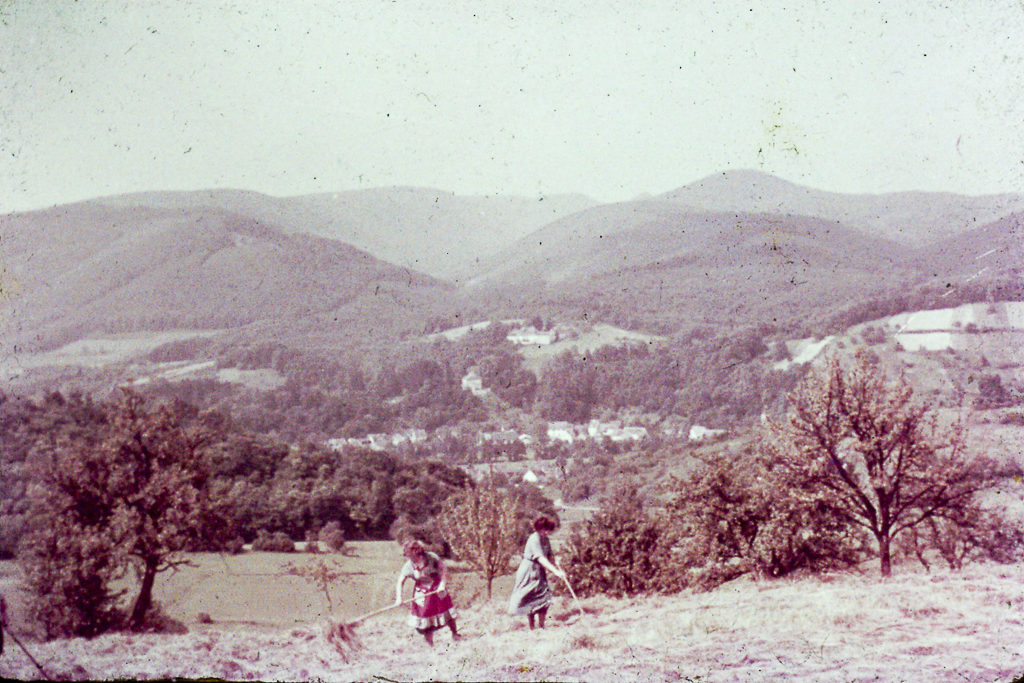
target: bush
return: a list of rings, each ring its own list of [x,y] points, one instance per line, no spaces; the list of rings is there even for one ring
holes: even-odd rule
[[[224,551],[231,555],[238,555],[244,553],[244,540],[240,537],[235,537],[225,543]]]
[[[323,543],[331,550],[335,552],[341,552],[345,544],[345,538],[340,524],[336,521],[332,520],[322,527],[318,535],[318,540]]]
[[[25,581],[31,592],[31,599],[28,604],[29,618],[40,625],[47,639],[63,637],[93,637],[118,627],[124,620],[125,615],[118,604],[123,592],[116,592],[110,586],[116,580],[124,577],[123,563],[115,543],[107,533],[84,532],[64,519],[46,520],[40,517],[33,520],[29,531],[22,539],[18,555]]]
[[[671,578],[671,553],[669,536],[664,525],[645,510],[643,502],[636,488],[618,488],[603,502],[602,509],[592,517],[574,527],[568,539],[564,555],[566,572],[570,583],[579,595],[587,596],[605,594],[615,597],[629,596],[676,587]]]
[[[278,531],[271,534],[262,529],[258,531],[257,536],[252,545],[252,550],[262,552],[277,552],[292,553],[296,550],[294,541],[290,538],[284,532]]]
[[[1007,412],[1000,416],[999,421],[1000,425],[1009,425],[1021,427],[1024,427],[1024,413],[1020,412]]]
[[[748,449],[739,453],[723,454],[687,479],[676,483],[676,496],[669,506],[669,518],[678,542],[678,584],[709,590],[749,572],[759,577],[778,578],[803,569],[816,572],[848,566],[862,558],[863,536],[821,503],[820,493],[811,491],[791,473],[772,468],[770,459],[758,450]]]

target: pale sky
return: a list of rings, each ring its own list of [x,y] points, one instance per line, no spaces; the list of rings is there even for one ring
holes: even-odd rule
[[[0,214],[133,191],[238,188],[280,196],[398,185],[431,187],[461,195],[582,193],[603,202],[665,192],[718,171],[752,167],[818,189],[852,193],[920,190],[978,194],[1024,191],[1024,4],[1015,1],[897,2],[593,2],[588,0],[415,2],[209,0],[148,2],[0,0]]]

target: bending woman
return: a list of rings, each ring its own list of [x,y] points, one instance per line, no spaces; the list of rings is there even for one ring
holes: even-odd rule
[[[405,544],[403,553],[407,560],[400,573],[396,588],[395,606],[402,603],[403,587],[406,579],[412,579],[414,584],[410,615],[408,619],[408,624],[423,635],[428,645],[433,645],[433,632],[447,624],[455,640],[460,640],[456,624],[457,613],[450,596],[446,590],[447,571],[439,556],[426,550],[421,542],[414,540]]]
[[[527,615],[530,630],[535,628],[535,619],[540,628],[544,628],[547,610],[552,601],[547,575],[548,571],[561,578],[565,579],[565,574],[557,564],[551,549],[549,535],[555,528],[554,519],[541,515],[533,524],[535,531],[527,540],[519,567],[509,605],[509,613],[513,615]]]

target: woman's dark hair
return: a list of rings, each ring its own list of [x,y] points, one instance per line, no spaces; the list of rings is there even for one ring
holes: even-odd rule
[[[533,523],[534,530],[538,532],[543,530],[550,533],[556,529],[556,521],[547,515],[540,515]]]

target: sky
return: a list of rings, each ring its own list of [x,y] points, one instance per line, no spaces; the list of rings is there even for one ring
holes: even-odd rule
[[[980,194],[1024,191],[1024,3],[1013,1],[623,2],[551,1],[371,2],[356,0],[55,1],[0,0],[0,214],[137,191],[235,188],[285,196],[389,186],[429,187],[461,195],[546,195],[577,192],[606,203],[664,192],[728,169],[757,169],[810,187],[844,193],[882,193],[911,190]]]

